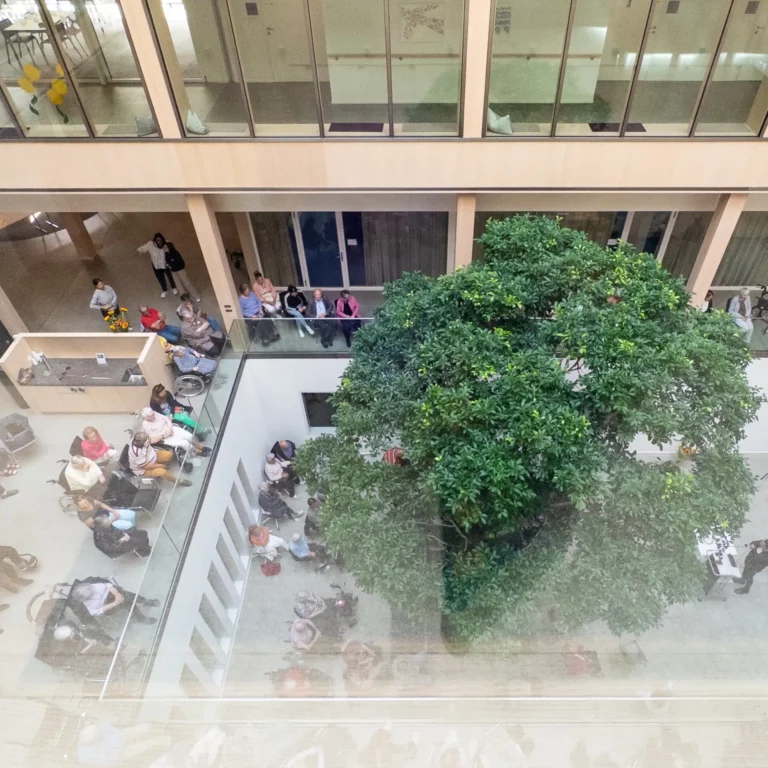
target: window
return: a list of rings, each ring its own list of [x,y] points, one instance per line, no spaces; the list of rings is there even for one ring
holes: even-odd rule
[[[333,427],[332,419],[334,414],[334,407],[329,401],[330,393],[303,393],[302,396],[308,423],[310,428],[324,428]]]

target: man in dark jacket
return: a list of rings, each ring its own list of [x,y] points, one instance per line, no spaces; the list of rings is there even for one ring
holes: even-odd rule
[[[335,318],[336,314],[333,301],[325,296],[320,289],[316,289],[313,294],[313,298],[309,302],[306,315],[312,322],[312,324],[318,332],[323,347],[328,348],[332,346],[334,337],[336,333],[338,322]]]
[[[152,553],[147,532],[134,527],[124,531],[118,530],[112,526],[109,514],[102,512],[93,517],[93,530],[94,544],[97,549],[113,559],[129,552],[135,552],[140,556],[145,557]]]
[[[736,594],[748,594],[753,583],[755,575],[768,567],[768,540],[758,540],[750,543],[741,578],[733,579],[736,583],[743,584],[743,587],[735,590]]]

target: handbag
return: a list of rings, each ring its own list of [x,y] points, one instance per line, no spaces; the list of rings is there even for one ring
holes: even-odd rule
[[[265,562],[260,565],[263,574],[268,577],[277,575],[281,572],[281,567],[280,563],[272,562]]]

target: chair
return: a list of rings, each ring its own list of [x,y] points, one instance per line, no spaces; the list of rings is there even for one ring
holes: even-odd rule
[[[5,18],[0,21],[0,33],[2,33],[6,51],[8,64],[11,65],[10,52],[12,49],[19,67],[23,66],[20,54],[22,44],[26,48],[30,59],[34,64],[34,58],[31,50],[29,44],[37,42],[35,36],[31,34],[24,35],[18,32],[12,33],[7,33],[4,31],[14,23],[11,19]]]

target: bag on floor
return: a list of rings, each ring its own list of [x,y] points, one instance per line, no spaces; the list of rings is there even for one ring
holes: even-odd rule
[[[263,574],[268,577],[277,575],[281,572],[281,567],[280,563],[272,562],[265,562],[261,564],[261,569]]]

